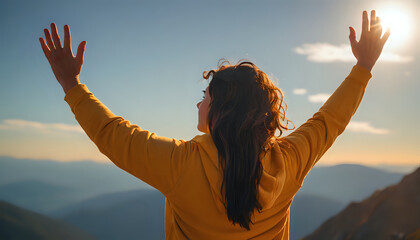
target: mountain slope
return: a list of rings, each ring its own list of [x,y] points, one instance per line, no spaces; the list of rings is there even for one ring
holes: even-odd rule
[[[350,239],[354,240],[369,239],[403,239],[397,237],[402,237],[417,231],[420,227],[420,190],[419,186],[420,180],[420,167],[417,170],[403,178],[398,184],[390,186],[383,190],[374,192],[369,198],[357,203],[352,203],[345,209],[335,216],[331,218],[323,224],[314,232],[310,235],[304,238],[305,240],[318,239]]]
[[[87,239],[93,239],[93,237],[79,229],[61,221],[50,218],[18,207],[3,201],[0,201],[0,239],[31,239],[35,240],[40,239],[78,239],[82,240]]]

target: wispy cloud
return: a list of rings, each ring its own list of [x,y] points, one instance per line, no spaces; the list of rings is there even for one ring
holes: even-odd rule
[[[346,129],[353,132],[362,132],[381,135],[389,134],[390,132],[389,130],[385,129],[376,128],[372,126],[369,122],[351,121],[348,125]]]
[[[84,133],[83,129],[78,125],[74,125],[58,123],[44,123],[40,122],[30,121],[19,119],[4,119],[0,125],[0,130],[9,130],[28,129],[49,130],[61,131],[74,132]]]
[[[293,94],[298,95],[303,95],[307,93],[307,90],[302,88],[297,88],[299,89],[293,89]]]
[[[308,44],[304,44],[300,46],[293,49],[297,54],[306,55],[309,61],[318,62],[354,62],[355,58],[352,53],[351,46],[348,44],[334,45],[327,43],[312,43]],[[402,56],[392,52],[384,50],[380,57],[380,61],[394,62],[399,63],[403,63],[410,62],[414,60],[414,58],[410,56]]]
[[[322,103],[326,102],[331,95],[326,93],[318,93],[320,94],[310,95],[309,94],[308,99],[310,102],[317,103]]]

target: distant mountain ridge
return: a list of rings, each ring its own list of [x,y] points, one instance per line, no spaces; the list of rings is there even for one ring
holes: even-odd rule
[[[153,189],[150,186],[120,169],[112,164],[102,164],[89,161],[71,162],[66,163],[42,160],[15,159],[8,157],[0,157],[0,200],[5,200],[21,207],[47,215],[57,209],[78,201],[91,198],[102,194],[120,191],[140,189]]]
[[[142,198],[146,199],[152,196],[157,195],[161,195],[162,199],[166,198],[158,191],[154,189],[144,189],[140,190],[123,191],[108,193],[96,196],[92,198],[87,199],[69,204],[64,207],[57,209],[51,213],[54,217],[61,218],[71,215],[75,213],[79,213],[85,211],[93,212],[96,211],[102,211],[119,205],[123,202],[131,201],[135,199],[139,199]]]
[[[386,187],[391,184],[397,183],[404,175],[400,173],[393,173],[365,166],[352,164],[342,164],[338,165],[325,167],[317,167],[310,171],[304,181],[303,186],[299,191],[297,195],[306,194],[326,197],[333,200],[347,204],[353,201],[359,201],[367,197],[375,190]]]
[[[75,239],[82,240],[95,239],[91,235],[75,227],[68,224],[61,220],[52,219],[48,217],[20,208],[12,204],[0,200],[0,239],[22,239],[41,240],[56,239],[71,240]]]
[[[39,213],[45,214],[56,209],[78,200],[77,190],[69,187],[59,186],[36,180],[23,180],[21,181],[15,182],[3,185],[0,185],[0,199],[10,202],[26,209],[31,209],[35,210]]]
[[[165,239],[164,228],[164,214],[165,198],[161,193],[156,190],[136,190],[132,191],[111,194],[107,194],[81,202],[69,208],[72,210],[61,216],[61,219],[88,232],[97,238],[103,240],[126,239]]]
[[[304,238],[305,240],[320,239],[351,240],[374,239],[403,239],[411,234],[419,231],[420,227],[420,167],[412,173],[404,177],[398,184],[390,186],[382,190],[375,191],[370,197],[360,202],[353,202],[335,216],[331,218],[319,227],[316,231]]]
[[[94,219],[97,225],[102,224],[107,226],[107,231],[112,232],[113,228],[112,220],[105,217],[104,213],[117,216],[119,205],[122,210],[126,204],[134,207],[135,211],[124,211],[128,219],[137,219],[134,221],[143,221],[134,215],[143,211],[140,202],[155,199],[158,204],[154,204],[152,208],[147,210],[150,215],[153,209],[158,214],[164,211],[164,197],[156,190],[113,165],[86,161],[67,163],[48,161],[13,159],[0,156],[0,200],[4,200],[25,208],[54,217],[66,218],[70,221],[76,219]],[[291,240],[299,239],[315,230],[318,226],[338,212],[352,201],[362,200],[376,190],[398,182],[404,176],[399,173],[392,173],[360,165],[342,164],[340,165],[315,167],[305,179],[303,187],[296,196],[291,208],[291,217],[290,236]],[[150,229],[156,229],[157,234],[163,232],[163,216],[159,215],[160,220],[150,226]],[[125,226],[128,232],[133,231],[137,233],[134,225],[129,224]],[[95,225],[85,221],[86,229],[96,229]],[[150,190],[154,194],[149,194]]]
[[[98,189],[94,192],[93,197],[98,192],[102,193],[113,192],[108,189],[123,190],[131,190],[141,188],[151,188],[151,187],[113,164],[98,163],[91,161],[59,162],[48,160],[15,159],[10,157],[0,157],[0,185],[26,180],[36,180],[63,186],[70,186],[84,187],[86,191],[91,191],[90,187],[93,186]]]

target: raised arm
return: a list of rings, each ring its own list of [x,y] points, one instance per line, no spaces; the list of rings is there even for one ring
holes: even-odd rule
[[[360,41],[356,41],[356,35],[354,29],[350,26],[350,41],[353,52],[357,60],[357,64],[353,68],[351,72],[348,76],[334,92],[331,96],[314,116],[289,135],[283,138],[280,142],[283,149],[285,149],[287,165],[299,184],[302,184],[305,177],[312,168],[330,147],[338,136],[344,131],[350,120],[356,111],[363,97],[366,87],[371,76],[370,72],[381,53],[384,45],[390,33],[389,28],[382,38],[382,28],[380,23],[380,19],[376,16],[375,11],[371,11],[371,20],[369,25],[367,11],[363,13],[363,26]]]
[[[166,195],[173,190],[191,151],[191,143],[158,136],[133,124],[119,116],[115,115],[90,92],[86,85],[80,84],[79,75],[83,62],[83,58],[86,42],[84,41],[79,45],[77,55],[73,57],[70,44],[70,28],[65,24],[65,37],[64,46],[62,48],[55,24],[51,24],[52,32],[52,39],[47,28],[45,31],[47,43],[40,37],[40,43],[45,55],[49,62],[56,78],[66,94],[64,99],[69,105],[77,120],[88,136],[96,145],[101,152],[105,155],[116,165],[159,190]]]

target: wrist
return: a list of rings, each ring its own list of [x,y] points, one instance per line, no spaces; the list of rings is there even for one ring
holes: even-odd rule
[[[77,85],[80,84],[80,81],[78,77],[73,78],[75,79],[71,79],[63,80],[61,85],[65,94],[72,88]]]
[[[373,68],[373,64],[366,63],[364,62],[358,61],[356,65],[360,66],[364,68],[370,72],[371,72],[372,68]]]

